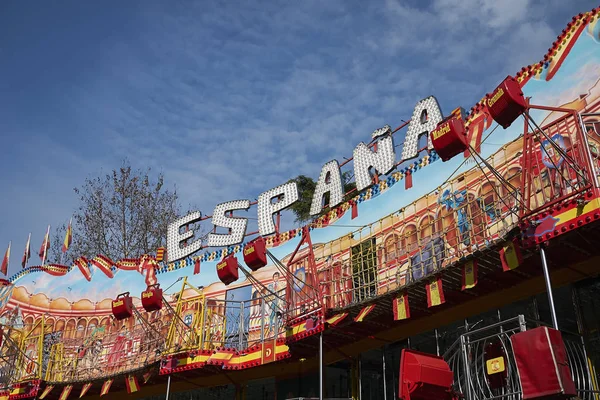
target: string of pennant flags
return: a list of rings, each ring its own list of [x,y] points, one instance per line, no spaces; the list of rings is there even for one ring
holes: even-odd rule
[[[115,262],[104,256],[99,255],[90,260],[80,256],[71,266],[56,264],[43,264],[50,246],[49,226],[39,254],[42,261],[42,265],[27,267],[10,277],[7,281],[14,283],[21,278],[32,273],[45,272],[55,276],[65,275],[75,268],[79,268],[85,278],[90,281],[95,267],[100,270],[109,278],[113,278],[118,270],[135,270],[146,275],[146,281],[156,283],[154,274],[161,274],[193,266],[195,274],[199,273],[201,263],[206,262],[218,261],[227,256],[241,252],[248,242],[188,257],[168,264],[164,259],[164,248],[158,249],[156,257],[146,255],[135,259],[125,259]],[[377,197],[400,181],[405,180],[405,189],[410,189],[412,185],[412,176],[415,172],[439,159],[436,151],[432,150],[429,154],[413,162],[376,183],[366,190],[312,221],[309,226],[309,230],[323,228],[342,218],[348,210],[352,210],[352,220],[358,216],[358,204]],[[266,246],[271,248],[280,246],[297,237],[302,236],[303,228],[296,228],[288,231],[275,234],[265,238]],[[72,227],[69,221],[62,249],[63,254],[68,250],[72,241]],[[0,272],[7,273],[10,255],[10,243],[0,267]],[[23,257],[22,265],[25,267],[30,257],[30,234]]]

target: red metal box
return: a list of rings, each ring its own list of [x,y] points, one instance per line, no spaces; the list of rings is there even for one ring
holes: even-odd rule
[[[511,125],[528,107],[519,83],[513,77],[509,76],[491,93],[487,95],[485,100],[490,114],[495,121],[505,129]]]
[[[217,264],[217,274],[220,280],[226,285],[238,280],[238,263],[237,258],[231,255],[224,258],[221,262]]]
[[[133,306],[132,299],[129,295],[129,292],[127,292],[117,296],[117,297],[112,303],[112,312],[116,320],[122,320],[131,317],[133,313]]]
[[[260,237],[248,243],[244,248],[243,253],[244,257],[244,261],[251,270],[255,271],[267,265],[266,245],[265,240],[261,237]]]
[[[142,292],[141,296],[141,300],[143,308],[148,312],[159,310],[162,308],[162,304],[163,290],[159,286],[159,284],[148,286],[146,290]]]
[[[442,357],[410,350],[403,348],[401,356],[399,376],[399,387],[398,398],[405,400],[441,400],[453,398],[452,390],[453,378],[453,373],[446,362]]]
[[[434,148],[443,161],[446,161],[459,154],[465,151],[468,147],[464,120],[459,117],[453,117],[441,122],[430,134]]]
[[[560,331],[546,327],[540,327],[515,334],[511,338],[512,345],[523,395],[522,399],[571,398],[577,394],[570,370],[565,346]]]

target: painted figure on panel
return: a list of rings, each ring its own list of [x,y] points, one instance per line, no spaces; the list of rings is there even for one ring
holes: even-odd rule
[[[96,372],[100,371],[99,364],[101,354],[103,350],[103,345],[101,340],[93,340],[85,349],[81,358],[79,362],[79,376],[89,376]]]
[[[268,328],[267,330],[268,334],[276,334],[275,329],[279,311],[280,304],[279,300],[280,290],[279,276],[280,276],[279,272],[275,272],[273,275],[273,283],[269,285],[269,288],[274,295],[269,296],[269,300],[267,304],[270,309],[269,322]]]
[[[128,331],[125,325],[123,325],[120,330],[113,344],[108,356],[107,363],[109,368],[116,370],[125,363],[125,361],[128,349],[131,348],[132,342]]]
[[[468,218],[466,205],[467,195],[467,190],[458,190],[453,193],[447,188],[442,194],[438,200],[438,203],[444,208],[450,211],[454,211],[457,216],[457,225],[460,236],[460,240],[464,245],[469,246],[471,241],[469,232],[471,227]]]

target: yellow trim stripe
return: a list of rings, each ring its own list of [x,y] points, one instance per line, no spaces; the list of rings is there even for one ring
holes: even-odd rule
[[[586,204],[582,207],[575,207],[554,217],[559,220],[557,225],[563,224],[580,216],[588,213],[600,208],[600,200],[596,198]]]
[[[234,353],[230,352],[217,352],[209,357],[209,360],[212,360],[227,361],[231,359],[233,357]]]
[[[359,313],[354,320],[356,322],[362,322],[367,315],[375,308],[375,304],[373,304],[363,308]]]
[[[336,315],[335,315],[328,319],[326,322],[331,325],[335,325],[342,320],[349,314],[347,313],[341,313]]]

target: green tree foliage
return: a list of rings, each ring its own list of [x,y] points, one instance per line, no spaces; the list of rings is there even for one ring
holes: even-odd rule
[[[304,175],[300,175],[290,180],[297,183],[299,195],[299,200],[289,208],[296,216],[295,223],[305,223],[318,216],[312,217],[310,214],[310,209],[313,195],[316,188],[316,182],[311,178]],[[345,201],[356,195],[355,191],[356,187],[355,183],[351,182],[353,175],[348,171],[342,173],[342,180],[344,184],[345,195],[344,199]],[[326,205],[319,216],[325,213],[329,211],[329,194],[325,194],[324,204]]]

